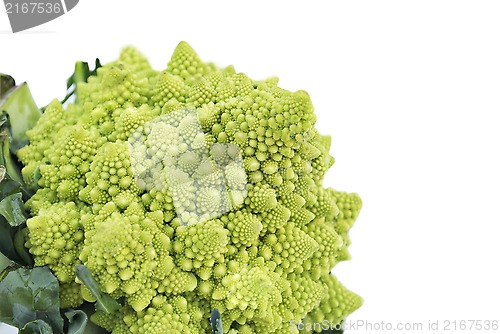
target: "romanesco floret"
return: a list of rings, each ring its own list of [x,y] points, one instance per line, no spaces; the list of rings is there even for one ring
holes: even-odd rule
[[[322,179],[335,160],[329,155],[330,137],[320,135],[315,128],[316,116],[309,96],[305,91],[291,92],[278,87],[278,78],[256,81],[230,67],[219,69],[213,64],[203,62],[187,43],[181,41],[164,71],[153,70],[144,55],[132,47],[126,47],[117,60],[98,69],[97,74],[78,84],[76,100],[65,108],[57,101],[51,101],[35,127],[27,132],[30,144],[16,152],[24,167],[22,171],[26,183],[37,187],[37,193],[25,204],[30,213],[26,243],[38,266],[49,265],[61,283],[60,299],[62,307],[76,307],[84,301],[94,301],[92,294],[75,276],[74,265],[81,263],[87,266],[103,291],[124,302],[123,308],[111,314],[98,311],[91,320],[114,334],[165,333],[206,333],[210,331],[208,319],[213,308],[219,308],[226,333],[299,333],[292,323],[327,320],[337,324],[361,305],[361,298],[345,289],[329,272],[340,261],[348,259],[349,231],[360,211],[361,201],[357,195],[323,188]]]
[[[227,251],[227,245],[229,241],[228,232],[220,221],[214,220],[209,221],[201,222],[193,225],[181,226],[176,229],[175,241],[173,245],[173,249],[176,254],[176,260],[179,267],[186,271],[194,270],[202,280],[209,279],[212,275],[212,269],[216,263],[224,263],[224,255]]]
[[[30,236],[27,245],[34,256],[36,266],[41,266],[48,265],[61,283],[69,283],[75,280],[76,276],[74,271],[74,267],[79,261],[79,255],[82,249],[84,240],[84,231],[79,221],[82,213],[87,210],[80,203],[80,208],[74,202],[60,202],[40,209],[35,217],[28,220],[27,225]]]
[[[321,279],[328,289],[328,294],[320,303],[317,307],[307,314],[307,316],[304,320],[304,324],[309,324],[309,326],[304,326],[304,328],[315,328],[317,333],[321,330],[318,327],[313,325],[315,324],[322,323],[330,325],[331,329],[335,329],[340,322],[348,315],[360,307],[362,303],[361,297],[348,290],[339,282],[335,276],[331,275],[324,275]],[[310,333],[312,331],[304,330],[300,333]]]

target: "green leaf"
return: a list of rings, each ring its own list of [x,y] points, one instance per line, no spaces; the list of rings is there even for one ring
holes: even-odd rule
[[[15,81],[11,76],[4,74],[0,73],[0,99],[13,87],[15,86]]]
[[[32,266],[33,262],[32,258],[24,245],[25,241],[23,232],[24,226],[22,220],[27,220],[18,214],[22,213],[24,217],[24,205],[21,199],[22,196],[20,192],[22,184],[12,179],[8,176],[6,166],[0,165],[0,214],[0,252],[14,262],[23,265]],[[12,202],[8,201],[13,198]]]
[[[74,73],[68,78],[67,83],[67,89],[72,88],[70,87],[77,83],[80,82],[85,82],[89,75],[90,71],[90,70],[89,66],[87,62],[83,62],[79,61],[75,63],[75,66]]]
[[[34,263],[33,259],[28,250],[25,246],[26,236],[27,230],[24,225],[19,227],[18,227],[16,232],[14,236],[14,248],[16,252],[22,260],[23,261],[19,263],[23,263],[26,264],[30,267],[32,267]]]
[[[17,229],[11,227],[3,217],[0,217],[0,253],[1,253],[8,258],[13,261],[19,263],[22,261],[18,254],[16,253],[14,245],[14,239]]]
[[[33,179],[35,187],[34,191],[35,190],[38,190],[39,186],[38,187],[38,183],[42,176],[40,170],[40,166],[45,165],[50,165],[51,163],[50,161],[46,161],[37,166],[37,167],[34,174]]]
[[[10,195],[15,193],[20,192],[21,185],[20,183],[16,181],[11,179],[9,175],[7,173],[7,169],[4,165],[0,165],[0,200]]]
[[[7,222],[3,216],[0,216],[0,252],[9,259],[18,264],[25,266],[32,266],[33,262],[32,258],[28,252],[24,245],[24,238],[23,225],[17,227],[13,227]]]
[[[110,334],[108,331],[92,322],[93,321],[87,321],[83,334]],[[96,312],[95,309],[95,303],[85,302],[83,304],[78,307],[78,311],[83,311],[86,315],[88,319],[91,319],[91,316]]]
[[[0,101],[0,111],[6,111],[10,119],[12,139],[10,150],[14,153],[19,149],[29,143],[26,135],[26,131],[34,127],[42,113],[34,101],[28,86],[26,83],[21,83],[23,84],[9,90]]]
[[[84,311],[80,310],[72,310],[72,309],[66,312],[65,313],[66,318],[67,317],[69,321],[69,325],[67,334],[83,334],[85,330],[87,323],[88,319],[87,315]]]
[[[79,264],[75,268],[77,278],[89,289],[91,293],[96,299],[96,309],[110,314],[122,307],[120,304],[109,295],[101,291],[97,283],[89,270],[86,266]]]
[[[0,114],[0,253],[1,253],[16,264],[32,266],[33,261],[24,245],[24,230],[26,218],[24,214],[24,207],[23,198],[28,199],[32,193],[31,189],[27,189],[24,183],[18,166],[10,150],[10,143],[11,137],[9,129],[10,123],[9,117],[7,113],[3,111]]]
[[[11,266],[15,263],[14,262],[0,252],[0,273],[4,271],[7,267]],[[1,273],[0,275],[0,281],[2,278]]]
[[[16,162],[15,158],[12,155],[10,147],[11,136],[10,131],[10,121],[9,116],[4,110],[0,114],[0,165],[4,166],[8,176],[13,180],[19,183],[22,190],[27,197],[30,197],[32,192],[26,188],[21,174],[20,169]],[[3,173],[3,177],[5,178],[5,173]]]
[[[53,331],[51,327],[45,321],[41,320],[36,320],[26,324],[23,328],[19,330],[18,334],[53,334]]]
[[[19,191],[21,185],[16,181],[12,180],[6,173],[6,168],[0,164],[0,253],[16,263],[31,266],[33,262],[32,258],[24,245],[25,243],[23,230],[25,226],[23,223],[27,220],[24,215],[24,205],[21,199],[22,195]]]
[[[0,281],[1,281],[12,271],[14,271],[20,268],[21,268],[21,266],[13,262],[9,262],[11,263],[0,272]]]
[[[12,226],[18,226],[26,222],[26,218],[24,210],[24,204],[22,200],[22,195],[19,191],[18,193],[13,194],[6,197],[0,201],[0,214],[5,217],[8,223]]]
[[[75,69],[73,74],[68,78],[67,83],[67,94],[61,102],[63,104],[71,97],[77,93],[77,87],[78,83],[82,82],[86,82],[90,76],[96,76],[98,68],[102,67],[100,60],[96,58],[95,63],[95,68],[91,71],[87,62],[82,62],[80,61],[75,63]]]
[[[22,268],[17,269],[8,273],[4,279],[0,282],[0,321],[19,328],[23,328],[29,323],[38,320],[42,320],[51,326],[53,331],[58,334],[63,333],[63,320],[60,314],[59,293],[59,285],[57,280],[47,267],[37,267],[32,269]],[[29,328],[36,326],[43,328],[43,324],[38,325],[34,324],[29,326]]]
[[[212,333],[213,334],[224,334],[222,322],[220,315],[220,313],[216,307],[212,312],[210,320],[211,321]]]

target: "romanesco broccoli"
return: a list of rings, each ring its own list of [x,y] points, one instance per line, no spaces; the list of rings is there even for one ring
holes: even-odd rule
[[[316,118],[309,95],[305,91],[291,92],[279,87],[277,78],[255,81],[231,67],[220,69],[213,64],[203,62],[187,43],[181,41],[164,71],[154,71],[144,56],[132,47],[125,48],[118,59],[97,69],[97,74],[78,84],[76,100],[65,108],[56,99],[50,103],[34,128],[28,131],[29,144],[18,151],[17,156],[24,165],[22,173],[25,182],[39,189],[26,205],[32,216],[27,222],[28,233],[26,243],[38,266],[48,265],[61,283],[60,299],[62,307],[78,307],[84,300],[93,301],[93,297],[75,276],[74,268],[78,263],[87,266],[103,291],[124,301],[124,307],[112,314],[99,311],[92,316],[93,321],[113,333],[208,333],[211,309],[217,308],[221,313],[225,331],[232,333],[297,333],[292,323],[328,320],[338,324],[362,304],[361,298],[344,288],[329,271],[340,261],[348,259],[349,231],[361,208],[359,196],[322,187],[323,176],[335,161],[329,154],[331,137],[320,135],[314,127]]]

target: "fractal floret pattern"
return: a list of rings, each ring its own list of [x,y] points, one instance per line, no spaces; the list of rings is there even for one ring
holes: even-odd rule
[[[164,71],[153,70],[144,55],[132,47],[125,48],[118,59],[97,69],[97,74],[78,84],[75,102],[63,107],[56,99],[50,103],[34,128],[27,132],[30,143],[16,153],[24,166],[22,174],[26,183],[39,189],[25,206],[32,216],[27,222],[26,245],[34,258],[36,266],[48,266],[61,283],[60,299],[62,307],[76,307],[93,297],[75,276],[74,266],[80,264],[87,266],[102,290],[125,304],[112,315],[97,311],[91,320],[113,333],[208,333],[211,309],[217,308],[221,312],[225,333],[299,333],[290,323],[330,321],[337,324],[361,305],[361,298],[345,288],[330,272],[338,262],[348,259],[349,232],[362,207],[358,195],[323,187],[322,179],[335,160],[329,155],[330,137],[319,134],[315,127],[316,117],[309,95],[304,91],[291,92],[279,87],[277,78],[256,81],[230,67],[222,68],[202,61],[187,43],[181,41]]]

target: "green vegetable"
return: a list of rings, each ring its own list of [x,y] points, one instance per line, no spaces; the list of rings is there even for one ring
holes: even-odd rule
[[[24,246],[24,230],[26,218],[22,198],[27,198],[33,194],[31,190],[26,188],[24,184],[18,167],[14,157],[12,157],[9,147],[11,137],[8,129],[9,123],[5,113],[0,116],[0,144],[1,148],[0,153],[0,253],[15,263],[26,265],[32,265],[33,261],[31,257]]]
[[[5,111],[11,116],[12,134],[11,150],[14,152],[28,143],[26,131],[32,128],[36,123],[41,114],[33,99],[27,84],[23,83],[18,86],[14,86],[15,82],[11,77],[1,74],[0,75],[1,84],[0,91],[0,111]]]
[[[102,66],[98,58],[95,61],[95,68],[91,71],[87,62],[83,62],[79,61],[75,63],[75,68],[74,72],[71,77],[67,81],[67,89],[68,91],[66,96],[61,102],[63,104],[76,94],[77,84],[81,82],[86,82],[90,76],[96,75],[98,68]]]
[[[85,330],[88,319],[87,314],[84,312],[80,310],[70,310],[66,312],[65,313],[66,318],[67,317],[69,321],[68,334],[85,334]]]
[[[88,288],[92,295],[96,300],[96,309],[100,311],[108,313],[112,313],[120,309],[121,305],[118,303],[108,295],[102,292],[99,288],[97,282],[93,278],[89,270],[83,265],[77,265],[75,269],[77,278]]]
[[[329,155],[330,137],[319,134],[314,127],[316,119],[310,97],[305,91],[290,92],[279,87],[277,78],[255,81],[231,67],[219,69],[213,63],[204,63],[187,43],[181,41],[164,71],[153,70],[145,57],[132,47],[124,48],[118,60],[90,71],[87,63],[77,63],[74,74],[68,81],[69,92],[65,100],[74,95],[74,102],[64,106],[56,99],[46,106],[41,117],[31,114],[26,124],[37,118],[37,122],[23,133],[30,142],[17,140],[16,155],[22,165],[22,176],[18,174],[16,158],[10,155],[9,139],[21,138],[17,132],[9,130],[9,119],[4,121],[3,164],[8,177],[0,191],[0,225],[12,245],[22,237],[34,261],[35,269],[48,268],[58,281],[58,307],[77,309],[96,302],[96,312],[90,315],[90,321],[113,333],[296,333],[292,323],[329,321],[337,325],[362,304],[362,299],[345,288],[330,272],[338,262],[349,259],[349,232],[362,207],[358,195],[323,187],[322,179],[335,160]],[[87,321],[83,313],[70,313],[64,317],[69,333],[81,333]],[[47,323],[55,333],[60,329],[54,323],[31,317],[17,327],[30,322],[29,329],[43,333]],[[11,246],[0,250],[15,262],[20,263],[22,250],[18,242],[14,253]],[[28,219],[24,222],[20,199],[24,200]],[[14,109],[8,110],[13,127],[17,115]],[[13,284],[5,278],[0,284]]]
[[[4,74],[0,73],[0,99],[4,99],[3,98],[11,88],[15,87],[15,80],[11,76]]]
[[[16,163],[15,158],[12,157],[10,147],[12,139],[11,135],[11,131],[9,131],[10,124],[8,115],[4,110],[0,115],[0,165],[4,167],[2,172],[2,176],[6,174],[15,181],[19,183],[19,185],[23,185],[23,180],[19,168]]]
[[[51,326],[42,320],[36,320],[26,324],[23,328],[19,330],[19,334],[53,334],[53,330],[52,330]]]
[[[57,279],[53,275],[48,268],[44,267],[30,269],[22,268],[9,272],[6,276],[0,283],[0,313],[0,321],[19,328],[25,328],[27,334],[32,332],[35,327],[41,328],[43,333],[52,333],[52,331],[48,332],[47,328],[55,330],[55,333],[63,333],[63,320],[60,314],[59,306],[58,285]]]
[[[22,196],[20,192],[13,194],[6,197],[0,201],[0,214],[13,226],[18,226],[26,221],[26,216],[25,218],[23,207],[24,203],[22,201]]]
[[[0,273],[2,273],[5,269],[13,264],[13,260],[12,262],[10,259],[0,252]],[[2,278],[1,274],[0,276],[0,280]]]

